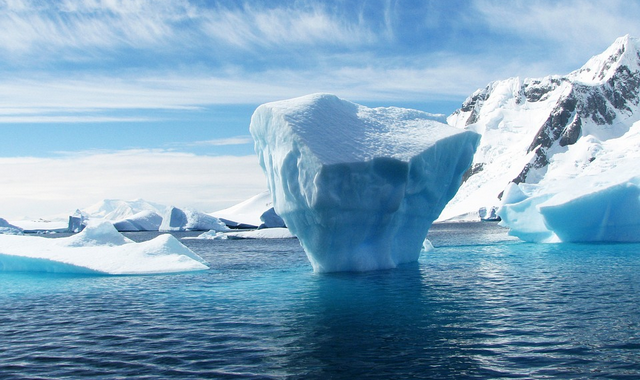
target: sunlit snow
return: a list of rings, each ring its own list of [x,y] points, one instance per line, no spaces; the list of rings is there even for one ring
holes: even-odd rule
[[[0,235],[0,271],[9,271],[112,274],[154,274],[206,270],[208,266],[203,259],[183,245],[171,235],[161,235],[152,240],[140,243],[135,243],[123,236],[108,221],[93,221],[81,232],[70,237],[53,239],[36,236],[24,236]]]

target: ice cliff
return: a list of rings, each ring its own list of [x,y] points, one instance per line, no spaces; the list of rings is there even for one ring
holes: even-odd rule
[[[437,121],[437,116],[418,111],[396,108],[368,108],[325,94],[315,94],[298,98],[261,105],[253,114],[250,128],[261,165],[266,173],[276,212],[299,239],[315,271],[320,272],[345,271],[361,271],[396,267],[400,263],[414,262],[418,259],[428,229],[457,190],[463,174],[470,165],[479,137],[476,133],[451,127]]]

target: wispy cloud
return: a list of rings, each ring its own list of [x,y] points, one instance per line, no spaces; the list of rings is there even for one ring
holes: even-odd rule
[[[640,14],[640,3],[631,1],[615,0],[604,2],[597,0],[570,0],[558,2],[550,0],[532,1],[520,0],[512,1],[506,6],[504,2],[495,0],[476,0],[474,10],[476,15],[492,30],[517,36],[523,41],[533,44],[545,46],[550,52],[547,59],[568,60],[575,62],[585,62],[587,58],[602,51],[617,38],[625,34],[640,35],[640,25],[638,21]]]
[[[19,218],[26,215],[37,217],[51,214],[70,213],[77,208],[85,207],[105,198],[133,199],[142,198],[164,204],[194,207],[208,212],[230,206],[266,189],[266,182],[255,156],[229,157],[213,157],[157,150],[126,150],[107,152],[78,152],[51,158],[20,157],[12,158],[0,158],[0,202],[4,218]]]
[[[252,144],[253,140],[251,136],[247,135],[243,135],[241,136],[236,136],[227,138],[213,139],[209,140],[197,141],[189,143],[182,145],[191,146],[222,146],[237,145]]]

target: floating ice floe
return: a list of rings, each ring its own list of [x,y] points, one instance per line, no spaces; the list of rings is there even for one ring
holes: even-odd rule
[[[90,221],[82,232],[69,237],[55,239],[32,236],[22,236],[0,235],[0,271],[9,271],[111,274],[115,275],[148,274],[168,273],[204,270],[208,269],[206,262],[171,235],[161,235],[152,240],[140,243],[135,243],[118,232],[109,221]]]
[[[286,228],[267,228],[258,230],[242,231],[226,232],[209,231],[200,235],[195,239],[209,239],[213,240],[232,239],[288,239],[296,237]]]
[[[463,175],[471,163],[479,138],[479,134],[451,127],[438,121],[442,117],[415,110],[395,108],[369,108],[340,99],[332,95],[317,94],[263,105],[253,113],[250,128],[261,165],[265,171],[277,214],[281,216],[292,233],[299,238],[315,271],[320,272],[345,271],[361,271],[396,267],[400,263],[412,262],[418,259],[429,227],[458,189]]]

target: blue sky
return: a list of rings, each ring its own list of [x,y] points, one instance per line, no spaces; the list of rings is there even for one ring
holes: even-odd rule
[[[251,113],[260,103],[325,91],[368,106],[403,106],[438,113],[452,113],[472,92],[493,80],[516,76],[531,77],[569,73],[611,44],[620,35],[640,36],[640,2],[575,0],[561,1],[493,1],[489,0],[431,1],[312,1],[80,0],[56,1],[0,0],[0,217],[13,218],[73,212],[105,198],[142,199],[211,211],[234,204],[264,189],[265,184],[247,131]]]

